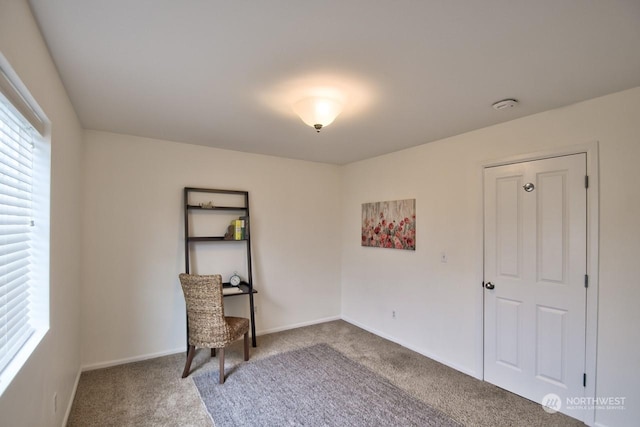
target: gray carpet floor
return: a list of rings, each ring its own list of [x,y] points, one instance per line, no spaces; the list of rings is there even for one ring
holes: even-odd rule
[[[258,337],[258,348],[251,348],[251,361],[321,343],[327,343],[351,359],[374,371],[411,395],[466,426],[580,426],[584,424],[558,413],[549,415],[537,404],[457,371],[343,321],[335,321]],[[185,359],[184,353],[155,359],[82,373],[67,426],[213,426],[191,377],[217,369],[217,359],[211,359],[208,350],[199,350],[192,365],[191,376],[185,379],[180,378]],[[237,341],[226,352],[226,375],[233,375],[234,367],[242,363],[242,341]]]
[[[194,377],[194,381],[207,408],[217,427],[235,427],[248,425],[263,427],[279,426],[336,427],[388,427],[394,425],[428,427],[463,427],[459,423],[415,398],[373,371],[350,359],[327,344],[318,344],[278,354],[249,363],[239,364],[223,385],[218,384],[217,372],[213,371]]]

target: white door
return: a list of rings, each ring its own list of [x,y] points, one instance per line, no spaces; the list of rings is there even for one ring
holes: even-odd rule
[[[567,408],[567,398],[584,397],[586,289],[585,285],[586,263],[586,153],[487,168],[484,174],[485,205],[484,318],[484,375],[486,381],[539,403],[550,393],[557,395],[562,403],[561,411],[575,418],[584,419],[584,412]]]

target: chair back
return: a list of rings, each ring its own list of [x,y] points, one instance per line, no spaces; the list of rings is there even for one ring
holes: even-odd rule
[[[199,346],[220,341],[220,336],[225,335],[228,328],[224,315],[222,283],[221,275],[202,275],[180,274],[179,277],[185,298],[189,328],[189,344]]]

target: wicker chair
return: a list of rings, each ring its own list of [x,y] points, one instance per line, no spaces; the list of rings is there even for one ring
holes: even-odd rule
[[[188,341],[189,345],[185,367],[181,378],[188,377],[196,347],[203,348],[211,348],[211,357],[216,356],[216,348],[218,351],[220,371],[219,376],[220,385],[224,383],[224,348],[244,334],[244,361],[249,360],[249,319],[224,316],[222,280],[220,275],[200,275],[180,274],[179,277],[185,298],[187,311],[188,325]]]

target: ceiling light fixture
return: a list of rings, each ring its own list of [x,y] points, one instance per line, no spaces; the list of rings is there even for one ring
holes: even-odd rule
[[[321,97],[309,97],[300,100],[293,105],[294,112],[301,118],[303,122],[312,127],[319,133],[322,128],[332,123],[341,112],[343,107],[342,103],[332,99]]]

